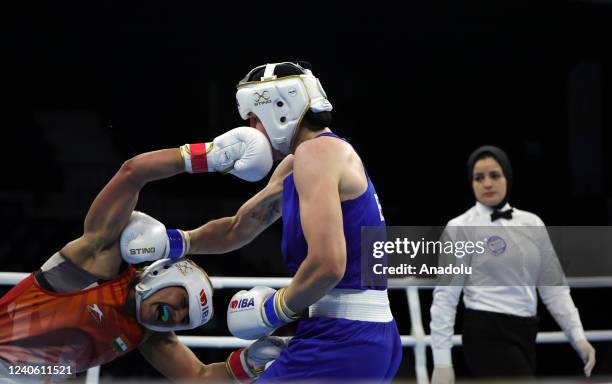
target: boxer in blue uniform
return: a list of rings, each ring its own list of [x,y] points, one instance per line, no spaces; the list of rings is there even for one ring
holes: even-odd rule
[[[287,352],[281,355],[273,365],[261,376],[261,381],[293,380],[306,378],[344,380],[360,379],[390,381],[398,369],[402,354],[401,343],[396,325],[389,310],[385,288],[361,286],[360,250],[361,226],[385,226],[374,186],[366,173],[367,190],[356,198],[341,202],[343,228],[346,245],[346,269],[342,278],[332,291],[310,307],[309,319],[299,320],[296,334]],[[308,254],[308,247],[300,221],[299,195],[294,182],[294,177],[291,173],[284,179],[282,211],[283,227],[282,249],[285,262],[289,271],[295,274]],[[361,317],[370,320],[365,313],[377,318],[376,311],[382,311],[377,321],[360,321]],[[334,134],[326,132],[316,136],[339,138]]]
[[[199,246],[192,253],[224,253],[244,246],[282,215],[283,221],[282,251],[286,266],[295,275],[290,285],[277,291],[267,287],[256,287],[248,291],[240,291],[232,298],[228,310],[228,327],[235,336],[245,339],[254,339],[271,333],[280,326],[298,320],[296,335],[282,354],[260,377],[259,381],[327,380],[331,381],[358,380],[389,382],[397,372],[402,354],[400,337],[389,307],[386,286],[363,286],[361,272],[361,230],[363,226],[384,227],[385,223],[379,199],[359,157],[351,145],[331,132],[328,127],[332,108],[318,80],[311,72],[308,63],[265,64],[252,70],[238,85],[237,100],[241,118],[250,120],[250,126],[266,134],[278,158],[283,158],[266,187],[243,205],[234,216],[211,221],[189,233]],[[298,315],[307,311],[307,318]]]

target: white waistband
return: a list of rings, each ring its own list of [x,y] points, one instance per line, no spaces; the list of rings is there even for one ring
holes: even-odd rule
[[[309,307],[309,317],[324,317],[341,318],[350,320],[354,320],[376,322],[388,322],[394,320],[390,308],[387,294],[387,290],[364,290],[342,289],[333,289],[321,299]]]

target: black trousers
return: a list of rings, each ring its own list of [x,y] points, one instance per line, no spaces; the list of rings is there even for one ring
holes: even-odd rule
[[[522,317],[499,313],[466,309],[463,324],[462,339],[464,355],[469,368],[475,377],[534,377],[536,361],[535,351],[538,322],[538,317]]]

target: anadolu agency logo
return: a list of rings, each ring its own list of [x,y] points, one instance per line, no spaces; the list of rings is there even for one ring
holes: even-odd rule
[[[499,255],[503,253],[506,249],[506,243],[504,239],[498,236],[490,236],[490,237],[486,239],[487,246],[490,251],[493,255]]]

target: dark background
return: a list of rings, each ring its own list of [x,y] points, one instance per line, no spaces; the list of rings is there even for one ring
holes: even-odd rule
[[[612,65],[609,38],[612,34],[612,3],[604,1],[542,2],[538,1],[472,1],[345,4],[238,3],[112,2],[24,2],[2,7],[1,79],[2,105],[0,204],[1,223],[0,270],[27,272],[37,269],[51,254],[82,233],[82,223],[92,199],[125,160],[142,152],[209,140],[227,130],[242,124],[234,100],[235,85],[254,65],[285,60],[309,60],[334,105],[333,131],[349,139],[361,155],[380,195],[388,225],[442,225],[474,204],[466,179],[465,163],[470,152],[481,144],[495,144],[507,150],[516,171],[511,204],[539,215],[549,225],[608,225],[612,219],[611,152]],[[211,219],[231,214],[266,182],[248,184],[228,175],[182,175],[145,186],[138,207],[172,227],[191,229]],[[279,222],[243,250],[227,255],[196,258],[212,276],[286,276],[280,257],[280,226]],[[586,329],[610,329],[611,289],[574,289],[573,295]],[[580,375],[581,363],[568,344],[538,346],[538,375]],[[102,368],[102,376],[157,376],[154,370],[135,352]],[[223,290],[215,296],[216,319],[195,334],[228,335],[223,315],[232,290]],[[392,304],[402,335],[411,332],[404,293],[392,291]],[[612,343],[596,343],[598,363],[594,374],[612,374]],[[203,362],[222,361],[230,350],[195,350]],[[414,377],[412,350],[407,348],[398,379]],[[432,291],[422,291],[421,296],[427,334]],[[456,371],[459,377],[467,375],[460,348],[454,348]],[[543,306],[541,331],[559,330]]]

